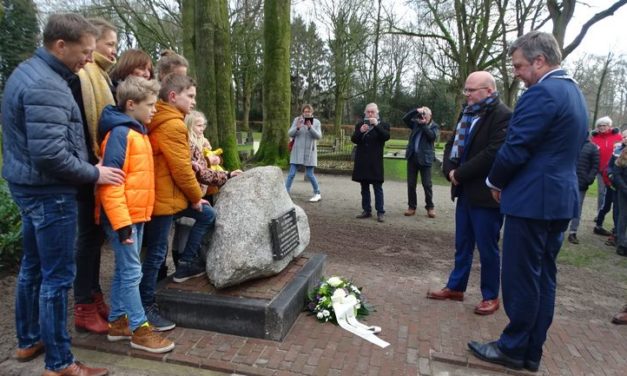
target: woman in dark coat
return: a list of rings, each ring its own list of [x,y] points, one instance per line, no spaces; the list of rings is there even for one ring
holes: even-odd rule
[[[365,109],[364,120],[359,122],[355,126],[355,131],[351,137],[351,141],[356,144],[354,166],[352,177],[353,181],[360,182],[361,186],[362,206],[363,212],[356,218],[368,218],[372,216],[371,198],[370,193],[370,184],[373,188],[375,197],[375,206],[377,213],[377,220],[383,223],[384,207],[384,200],[382,186],[384,179],[383,154],[385,142],[390,138],[390,128],[389,124],[381,121],[376,103],[369,103]]]

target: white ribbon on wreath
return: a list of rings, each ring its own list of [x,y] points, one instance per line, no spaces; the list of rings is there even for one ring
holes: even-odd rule
[[[381,332],[381,328],[377,326],[368,326],[358,321],[355,315],[359,302],[355,296],[351,294],[347,294],[343,289],[336,289],[332,297],[333,307],[337,321],[340,327],[376,345],[382,348],[389,346],[390,344],[376,336],[375,334]]]

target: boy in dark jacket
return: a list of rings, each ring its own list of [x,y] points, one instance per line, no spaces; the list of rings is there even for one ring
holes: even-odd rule
[[[579,244],[579,240],[577,238],[577,231],[581,216],[582,208],[586,193],[589,187],[595,180],[598,168],[600,155],[598,146],[587,139],[581,150],[577,165],[577,176],[579,188],[579,209],[577,217],[573,218],[570,223],[568,241],[573,244]]]

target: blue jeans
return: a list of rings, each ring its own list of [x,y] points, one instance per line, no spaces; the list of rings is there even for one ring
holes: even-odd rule
[[[362,203],[362,207],[363,211],[368,213],[372,212],[370,190],[369,186],[372,184],[374,192],[375,200],[375,208],[378,214],[384,214],[384,198],[383,194],[382,183],[374,183],[360,182],[361,188]]]
[[[142,266],[142,272],[143,274],[140,285],[140,292],[142,303],[146,308],[155,302],[155,296],[158,272],[167,255],[168,245],[168,238],[175,216],[173,215],[166,215],[164,216],[153,216],[150,222],[147,222],[145,226],[145,238],[146,254]],[[202,239],[205,234],[211,229],[215,221],[215,210],[210,206],[206,204],[202,206],[202,212],[196,210],[190,207],[176,214],[176,217],[190,217],[196,219],[195,223],[190,231],[186,246],[179,260],[188,262],[193,260],[198,257]]]
[[[67,313],[68,291],[72,286],[75,275],[74,250],[77,225],[77,202],[74,194],[62,194],[34,196],[12,192],[13,198],[20,210],[22,219],[23,254],[17,282],[15,316],[18,347],[23,348],[30,347],[41,339],[45,347],[45,368],[51,370],[64,369],[75,361],[70,349],[71,341],[67,329]]]
[[[605,193],[603,197],[603,202],[601,208],[597,214],[597,218],[595,224],[596,227],[602,227],[606,215],[611,209],[612,211],[613,219],[615,228],[618,219],[617,211],[615,203],[613,206],[614,201],[614,197],[616,192],[613,188],[605,186]]]
[[[146,248],[145,256],[142,265],[142,276],[139,288],[142,303],[144,307],[148,307],[154,303],[158,272],[166,257],[168,248],[168,238],[172,226],[174,215],[163,215],[161,216],[153,216],[150,221],[145,224],[145,231],[144,244]]]
[[[313,194],[319,194],[320,192],[318,183],[316,178],[314,175],[314,166],[305,166],[305,174],[311,183],[313,190]],[[295,176],[299,165],[295,164],[290,164],[290,168],[285,185],[287,191],[290,192],[293,180]]]
[[[191,262],[200,256],[200,248],[203,237],[211,231],[215,223],[216,213],[214,209],[209,205],[202,205],[202,212],[189,207],[180,212],[175,215],[175,219],[182,217],[187,217],[195,219],[195,223],[190,230],[185,248],[179,258],[179,261],[187,262]]]
[[[587,191],[579,191],[579,208],[577,216],[572,219],[570,223],[570,225],[569,232],[572,234],[576,234],[579,226],[580,220],[582,214],[582,210],[585,197]]]
[[[140,259],[140,249],[142,242],[144,223],[132,224],[132,236],[133,244],[124,244],[120,243],[117,232],[113,229],[104,212],[101,216],[102,220],[102,225],[115,254],[115,269],[111,284],[110,299],[110,313],[107,321],[112,322],[126,314],[128,318],[130,327],[133,331],[147,321],[144,309],[142,305],[139,289],[139,285],[142,278],[142,267]]]

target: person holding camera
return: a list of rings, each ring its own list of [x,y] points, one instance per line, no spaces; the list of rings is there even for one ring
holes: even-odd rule
[[[482,300],[475,308],[474,313],[481,315],[493,314],[499,307],[500,274],[499,235],[503,220],[498,203],[494,199],[485,181],[498,150],[505,140],[507,126],[511,116],[511,110],[499,100],[494,77],[489,72],[479,71],[469,74],[462,92],[466,99],[466,103],[459,118],[454,134],[446,144],[443,161],[443,173],[451,183],[451,199],[457,198],[455,217],[455,251],[454,266],[445,288],[439,291],[432,291],[427,294],[427,298],[441,300],[448,299],[461,301],[468,284],[475,245],[478,249],[481,265],[481,279],[480,284]]]
[[[408,208],[403,215],[407,216],[411,216],[415,215],[417,204],[417,198],[416,189],[418,172],[420,172],[422,186],[424,190],[427,215],[430,218],[435,218],[431,174],[431,167],[435,157],[434,143],[438,136],[439,132],[439,128],[438,124],[432,121],[432,111],[427,107],[419,107],[405,114],[403,120],[407,127],[411,129],[409,140],[406,150],[407,168]]]
[[[356,145],[355,150],[354,167],[352,175],[352,180],[361,183],[362,213],[356,217],[361,219],[371,217],[371,206],[370,185],[373,186],[375,201],[375,208],[377,212],[377,222],[384,222],[384,199],[382,185],[384,181],[383,152],[385,143],[390,137],[390,127],[388,123],[380,121],[378,106],[374,103],[370,103],[365,107],[364,119],[356,124],[351,140]]]
[[[288,136],[293,138],[294,142],[290,154],[290,168],[285,185],[289,194],[293,180],[299,165],[305,165],[305,174],[311,183],[313,190],[313,195],[308,202],[319,202],[321,199],[320,189],[316,178],[314,175],[314,167],[317,166],[317,142],[322,136],[320,120],[313,118],[313,107],[309,104],[305,104],[302,109],[302,114],[294,119],[288,132]]]

